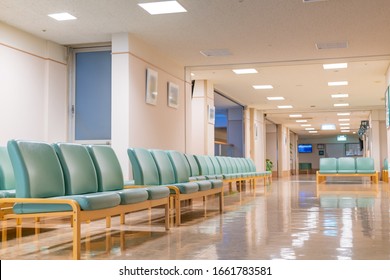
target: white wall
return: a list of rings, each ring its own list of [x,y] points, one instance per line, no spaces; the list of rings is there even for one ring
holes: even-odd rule
[[[112,145],[118,156],[126,178],[131,178],[130,164],[127,154],[128,147],[137,147],[168,150],[172,149],[185,152],[186,148],[186,91],[184,67],[176,64],[160,54],[154,49],[126,33],[112,35],[112,50],[113,56],[112,71],[113,75],[112,86],[112,112]],[[146,82],[146,71],[149,68],[158,72],[158,94],[157,105],[150,105],[145,102]],[[179,86],[179,105],[177,109],[167,106],[167,90],[168,82],[173,82]]]
[[[0,22],[0,141],[0,145],[5,145],[9,139],[17,139],[36,140],[52,142],[67,140],[68,96],[67,91],[67,53],[66,48],[38,38],[9,26]]]
[[[277,136],[277,132],[276,125],[272,124],[267,124],[266,127],[266,159],[270,159],[273,163],[273,167],[272,171],[277,171],[278,165],[278,157]]]

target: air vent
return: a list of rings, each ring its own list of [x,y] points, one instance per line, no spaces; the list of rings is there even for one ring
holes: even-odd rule
[[[348,42],[346,41],[342,42],[336,42],[320,43],[316,43],[316,47],[318,50],[329,49],[341,49],[348,48]]]
[[[207,57],[212,57],[225,56],[229,56],[233,54],[228,50],[226,49],[212,49],[210,50],[204,50],[200,51],[201,54]]]

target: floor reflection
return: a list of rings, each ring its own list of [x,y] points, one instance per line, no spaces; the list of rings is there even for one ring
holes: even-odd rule
[[[182,225],[171,229],[167,232],[163,230],[162,209],[153,210],[151,223],[146,222],[150,214],[146,211],[129,214],[126,225],[120,225],[118,218],[113,218],[112,226],[109,230],[104,229],[104,221],[93,222],[82,227],[82,259],[147,259],[154,260],[185,259],[312,259],[317,260],[360,259],[390,259],[390,204],[389,185],[381,182],[376,186],[367,181],[329,182],[317,186],[314,176],[304,175],[273,181],[265,193],[263,185],[260,181],[254,194],[249,188],[241,192],[235,191],[225,193],[225,212],[222,216],[218,212],[218,199],[209,199],[206,217],[202,208],[202,200],[196,200],[183,210]],[[39,223],[24,220],[22,229],[15,230],[9,221],[7,235],[3,235],[2,245],[0,251],[0,259],[71,259],[71,236],[72,232],[67,220],[61,224],[43,220]]]

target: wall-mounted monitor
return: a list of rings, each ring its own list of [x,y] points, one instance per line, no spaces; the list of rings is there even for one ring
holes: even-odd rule
[[[312,144],[298,144],[298,153],[312,153]]]

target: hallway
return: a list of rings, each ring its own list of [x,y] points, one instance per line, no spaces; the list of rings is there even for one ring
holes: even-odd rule
[[[179,228],[172,227],[167,233],[163,228],[162,209],[153,210],[151,214],[151,227],[146,223],[149,213],[145,211],[128,215],[126,225],[120,226],[118,217],[113,218],[111,229],[103,230],[105,221],[97,221],[83,225],[81,259],[101,259],[172,260],[176,259],[187,260],[225,260],[254,259],[269,260],[273,259],[324,260],[390,260],[390,193],[388,184],[380,182],[378,189],[364,178],[340,183],[340,179],[322,185],[317,189],[314,175],[300,175],[274,181],[265,194],[263,184],[258,184],[255,195],[248,190],[243,193],[228,194],[227,186],[225,197],[225,212],[222,216],[218,214],[217,200],[209,200],[206,218],[201,207],[201,201],[194,201],[192,208],[183,211],[182,224]],[[16,238],[17,231],[8,228],[7,241],[3,239],[0,251],[0,259],[71,259],[72,246],[71,237],[72,231],[67,220],[60,227],[49,220],[42,220],[39,227],[40,234],[36,236],[33,222],[25,220],[21,231],[22,239]],[[14,225],[14,221],[7,221],[9,226]]]

